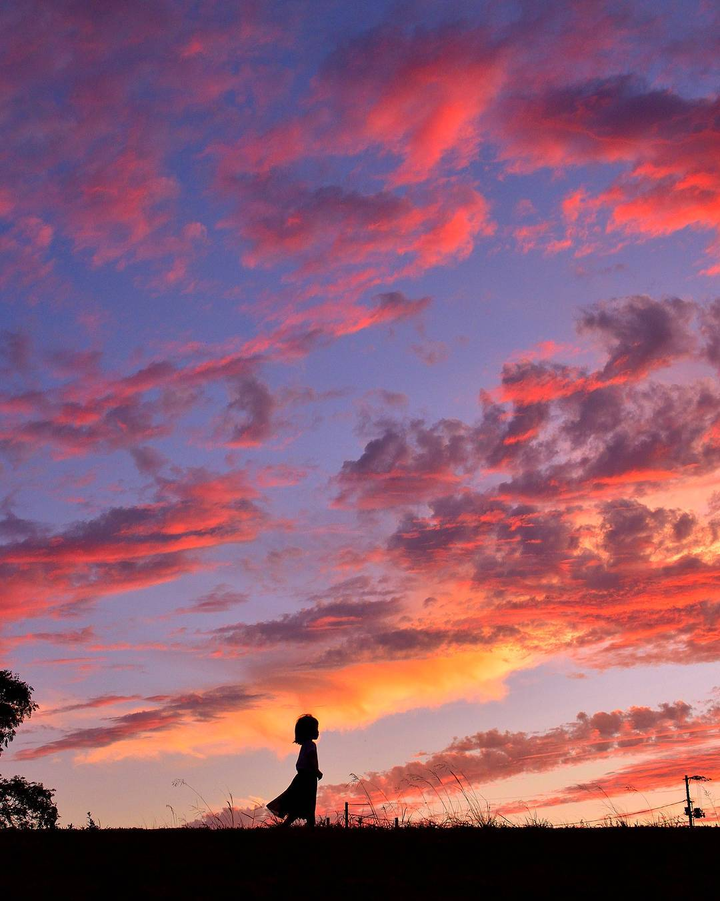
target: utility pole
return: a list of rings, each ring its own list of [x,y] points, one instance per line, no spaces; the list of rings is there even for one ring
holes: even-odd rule
[[[689,784],[690,778],[687,774],[684,777],[686,792],[687,805],[685,811],[688,817],[689,825],[691,828],[694,825],[693,820],[693,810],[690,795],[689,788]]]
[[[346,801],[344,805],[344,825],[347,829],[349,825],[349,803]]]
[[[694,824],[694,819],[705,818],[705,812],[699,807],[693,808],[690,796],[689,787],[689,782],[692,781],[706,782],[711,780],[707,777],[700,775],[695,775],[691,776],[685,775],[684,778],[685,782],[687,805],[684,811],[688,817],[689,825],[692,828]]]

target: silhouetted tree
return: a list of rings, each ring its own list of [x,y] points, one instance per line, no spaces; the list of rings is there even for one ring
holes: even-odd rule
[[[18,725],[35,711],[38,705],[32,702],[32,688],[8,670],[0,670],[0,753],[13,740]]]
[[[53,800],[54,791],[46,788],[40,783],[29,782],[22,777],[16,776],[9,779],[0,777],[0,828],[54,828],[58,818],[58,812]],[[8,670],[0,670],[0,755],[13,739],[17,728],[25,718],[31,716],[38,706],[32,700],[32,688]]]
[[[30,782],[19,776],[8,779],[0,778],[0,828],[24,828],[35,829],[56,827],[58,812],[53,800],[53,791],[45,788],[41,783]]]

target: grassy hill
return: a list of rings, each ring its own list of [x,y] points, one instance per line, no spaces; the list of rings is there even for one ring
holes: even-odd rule
[[[715,864],[720,832],[717,828],[673,828],[633,827],[582,829],[446,829],[418,828],[389,830],[326,828],[310,832],[298,827],[286,831],[270,829],[220,830],[175,829],[153,830],[62,830],[39,832],[0,831],[0,853],[6,897],[43,898],[266,898],[411,899],[553,897],[568,899],[580,897],[665,898],[691,890],[695,897],[715,897]]]

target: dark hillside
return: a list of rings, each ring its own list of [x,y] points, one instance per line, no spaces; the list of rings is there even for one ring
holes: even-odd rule
[[[5,869],[3,885],[8,897],[39,898],[277,898],[408,899],[551,897],[567,899],[582,897],[663,898],[692,889],[693,897],[714,897],[715,870],[720,829],[649,828],[578,829],[405,829],[397,830],[343,829],[293,830],[125,830],[18,832],[0,832],[0,854]]]

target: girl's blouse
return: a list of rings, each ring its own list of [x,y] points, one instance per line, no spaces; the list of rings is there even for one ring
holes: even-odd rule
[[[295,768],[298,772],[302,770],[317,772],[318,768],[318,764],[317,749],[314,741],[309,739],[302,743]]]

